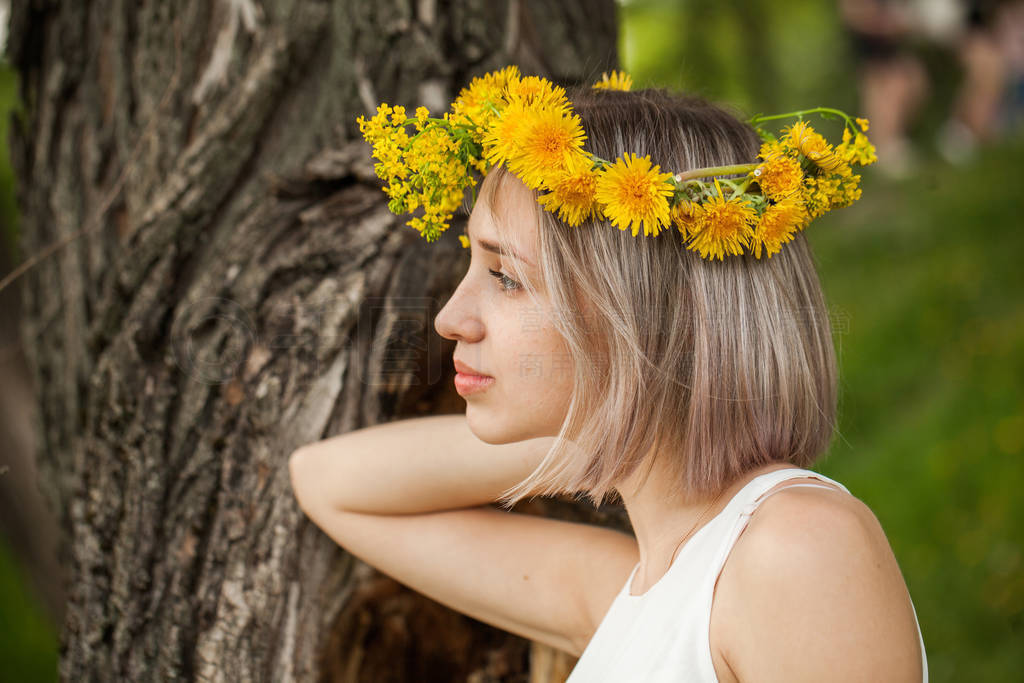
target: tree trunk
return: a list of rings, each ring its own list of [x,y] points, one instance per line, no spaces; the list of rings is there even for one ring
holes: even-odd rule
[[[354,120],[383,101],[442,110],[471,76],[509,63],[568,82],[583,82],[616,64],[615,8],[612,0],[398,1],[158,0],[19,0],[11,8],[10,57],[20,72],[25,115],[12,122],[12,147],[26,255],[66,239],[70,241],[24,275],[22,336],[39,403],[38,466],[47,501],[59,517],[68,594],[59,672],[62,680],[548,681],[564,676],[566,658],[448,610],[389,580],[348,555],[304,518],[290,491],[286,457],[300,444],[394,418],[461,411],[463,401],[451,391],[450,347],[433,332],[431,321],[466,269],[467,257],[453,235],[429,247],[388,210]],[[595,512],[555,500],[521,509],[623,525],[621,510]]]

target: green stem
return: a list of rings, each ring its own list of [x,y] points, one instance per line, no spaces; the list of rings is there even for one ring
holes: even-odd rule
[[[758,162],[751,164],[744,164],[708,167],[693,169],[675,175],[674,180],[679,183],[694,179],[707,177],[749,173],[760,165]]]
[[[845,121],[849,123],[850,119],[849,115],[842,111],[837,109],[825,107],[817,107],[815,108],[768,116],[762,115],[756,115],[748,120],[748,124],[755,125],[764,121],[795,117],[801,117],[811,114],[821,114],[823,113],[836,115],[842,117]]]
[[[439,123],[444,125],[448,124],[442,119],[430,118],[428,117],[424,125],[423,129],[419,131],[409,139],[409,144],[410,144],[417,139],[431,128],[430,123]],[[411,119],[406,119],[406,121],[402,123],[402,127],[404,127],[412,124],[418,122],[418,119],[413,118]]]
[[[719,189],[722,184],[731,189],[733,195],[740,195],[745,192],[750,183],[750,178],[748,174],[741,182],[737,180],[723,178],[716,180],[717,181]]]

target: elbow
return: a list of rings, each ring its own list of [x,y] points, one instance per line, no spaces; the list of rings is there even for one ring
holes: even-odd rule
[[[313,494],[310,483],[316,480],[311,478],[311,471],[314,467],[312,455],[309,451],[299,448],[290,455],[288,463],[290,482],[293,494],[300,508],[308,517],[313,506]]]

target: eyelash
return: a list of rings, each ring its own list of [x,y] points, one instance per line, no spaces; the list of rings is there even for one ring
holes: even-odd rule
[[[499,271],[488,269],[489,273],[498,280],[503,291],[508,292],[514,291],[520,288],[519,283],[505,275]]]

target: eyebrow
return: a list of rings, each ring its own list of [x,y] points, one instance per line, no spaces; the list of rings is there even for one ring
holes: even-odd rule
[[[510,256],[532,267],[534,266],[531,262],[516,252],[509,250],[505,250],[498,244],[489,241],[477,239],[477,242],[484,250],[489,252],[504,256]],[[467,236],[469,235],[468,221],[464,231]]]

